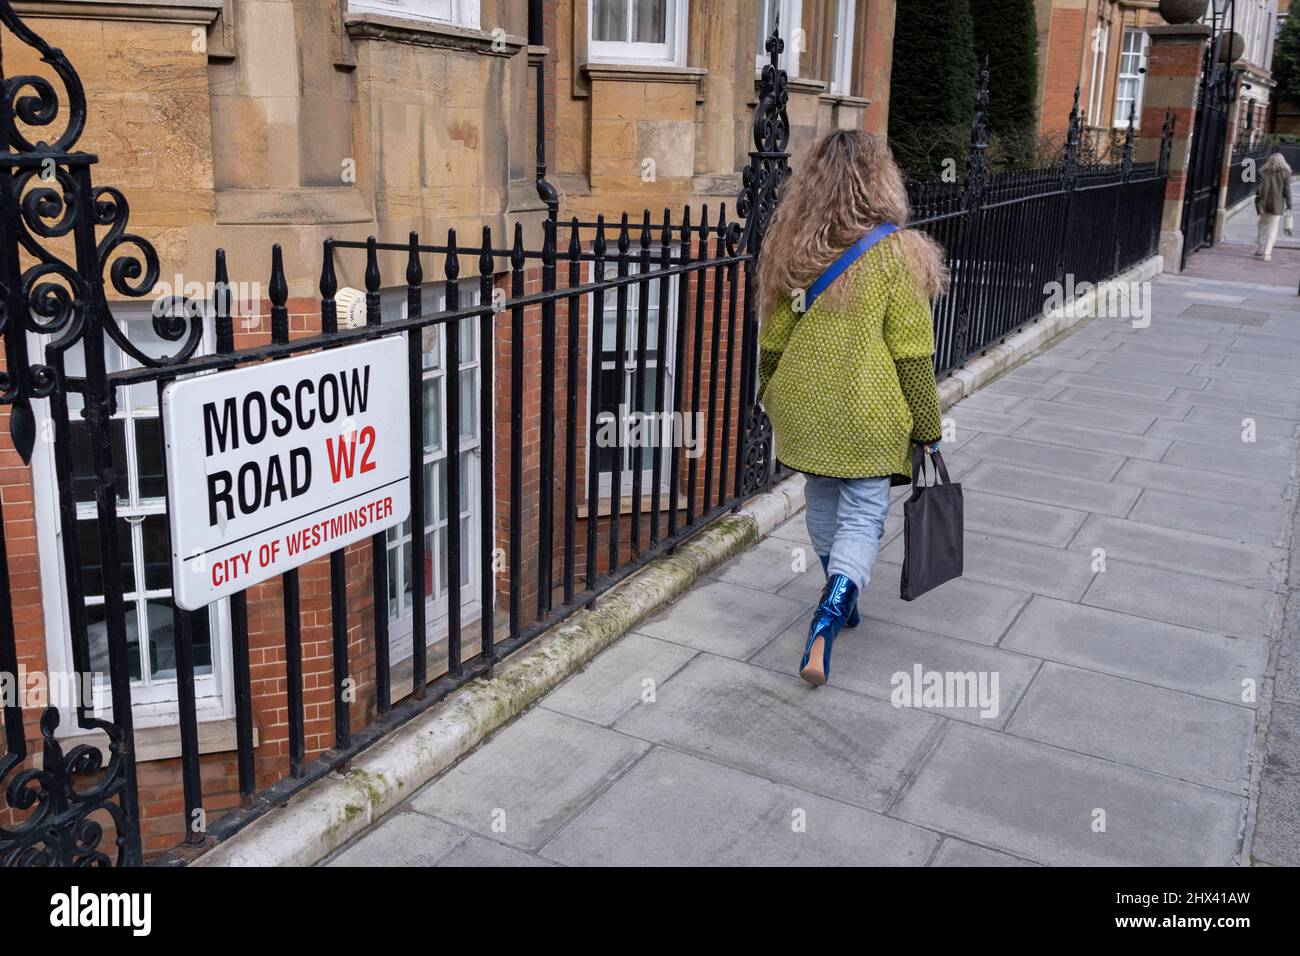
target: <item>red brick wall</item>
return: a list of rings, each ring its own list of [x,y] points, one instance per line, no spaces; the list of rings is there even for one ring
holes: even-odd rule
[[[1040,132],[1046,136],[1063,136],[1068,127],[1068,119],[1073,103],[1074,91],[1080,80],[1080,57],[1091,36],[1085,26],[1085,10],[1056,7],[1052,13],[1051,29],[1047,49],[1040,54],[1046,57],[1043,78],[1043,97],[1040,115]]]

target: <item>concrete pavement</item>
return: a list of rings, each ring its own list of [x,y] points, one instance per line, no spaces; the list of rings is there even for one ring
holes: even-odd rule
[[[799,515],[602,654],[526,714],[332,859],[334,865],[851,864],[886,865],[1222,865],[1246,861],[1297,862],[1296,723],[1300,715],[1300,622],[1282,615],[1295,580],[1288,580],[1300,413],[1300,304],[1290,277],[1273,287],[1187,275],[1156,280],[1149,328],[1100,317],[953,408],[946,459],[965,491],[966,575],[911,604],[898,599],[901,505],[889,520],[882,555],[861,603],[863,624],[837,641],[829,686],[811,690],[795,675],[810,612],[824,580]],[[1271,710],[1274,767],[1263,767],[1264,720]],[[1227,245],[1197,254],[1204,269],[1208,258],[1240,251]]]

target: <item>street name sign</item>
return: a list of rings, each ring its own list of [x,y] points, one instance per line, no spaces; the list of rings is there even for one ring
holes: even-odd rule
[[[167,384],[162,397],[162,417],[165,430],[174,599],[180,608],[193,611],[404,521],[410,510],[408,374],[406,342],[400,335],[229,371],[198,375]]]

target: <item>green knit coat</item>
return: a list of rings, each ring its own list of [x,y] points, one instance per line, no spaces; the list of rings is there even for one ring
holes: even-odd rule
[[[937,442],[941,434],[941,415],[933,367],[934,339],[929,301],[907,271],[896,234],[877,243],[834,283],[851,283],[842,308],[832,306],[829,293],[821,295],[804,314],[795,313],[791,298],[783,299],[764,323],[760,336],[760,398],[772,421],[777,457],[785,466],[807,473],[838,478],[889,477],[894,485],[911,482],[911,442]]]

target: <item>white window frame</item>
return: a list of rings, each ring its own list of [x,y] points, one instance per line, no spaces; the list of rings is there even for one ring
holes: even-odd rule
[[[757,0],[757,24],[769,25],[771,21],[771,11],[779,6],[782,37],[785,41],[785,53],[782,59],[782,64],[790,78],[798,77],[802,49],[798,48],[802,40],[802,0]],[[765,48],[765,43],[771,27],[767,26],[755,52],[755,64],[756,72],[761,72],[762,68],[770,63],[770,57]]]
[[[53,442],[42,441],[37,443],[32,460],[32,477],[48,673],[70,673],[74,670],[68,588],[63,558],[57,472],[55,467]],[[222,600],[209,606],[212,672],[195,676],[196,717],[201,722],[226,720],[233,715],[233,691],[228,600]],[[176,678],[152,679],[141,666],[142,680],[131,682],[132,710],[137,729],[177,725],[180,716]],[[151,303],[114,303],[114,313],[120,328],[128,323],[148,320]],[[133,493],[130,506],[119,506],[119,513],[143,516],[166,513],[166,500],[141,500]],[[157,406],[141,403],[137,410],[120,389],[118,417],[156,420]],[[76,725],[75,709],[60,701],[61,733],[71,736],[87,733]],[[104,713],[110,712],[108,675],[104,673],[102,685],[88,704]],[[216,343],[211,321],[207,323],[198,353],[210,352]],[[118,355],[128,368],[137,364],[120,352],[109,338],[105,339],[113,370]],[[128,465],[131,487],[135,488],[134,442],[128,437]],[[49,399],[35,403],[37,420],[49,420]],[[123,547],[132,547],[135,568],[143,568],[141,551],[119,535]],[[44,354],[44,337],[28,336],[34,354]],[[82,503],[77,512],[88,517],[95,512],[93,504]],[[144,591],[145,600],[169,596],[167,591]],[[70,419],[78,414],[77,396],[70,396]],[[157,387],[150,383],[131,387],[142,394]],[[124,582],[124,593],[134,592],[134,582]]]
[[[596,40],[593,33],[595,23],[594,0],[586,0],[588,7],[588,57],[591,62],[684,66],[686,62],[689,0],[665,0],[665,10],[666,22],[664,43],[651,43],[624,41]],[[632,0],[624,0],[629,6],[629,15]]]
[[[1108,55],[1111,26],[1109,22],[1098,21],[1094,36],[1098,37],[1099,43],[1094,41],[1092,68],[1087,105],[1087,124],[1095,127],[1101,125],[1099,119],[1103,114],[1102,107],[1105,91],[1105,73]]]
[[[851,93],[853,74],[853,47],[856,0],[836,0],[835,25],[832,65],[829,90],[832,94],[846,96]]]
[[[481,568],[477,559],[483,518],[480,506],[480,471],[478,465],[482,451],[482,410],[478,408],[478,389],[474,389],[473,404],[476,425],[472,440],[461,434],[460,455],[470,455],[467,479],[460,482],[461,518],[468,518],[468,530],[461,531],[461,573],[469,579],[461,585],[462,625],[481,617]],[[412,530],[403,523],[385,532],[389,562],[389,588],[397,594],[398,612],[389,614],[390,663],[399,664],[413,657],[413,608],[401,608],[405,589],[392,574],[394,567],[400,576],[406,572],[401,552],[409,542],[414,548]],[[425,381],[437,380],[441,397],[442,431],[438,449],[424,448],[424,463],[436,472],[437,464],[447,462],[446,323],[423,327],[423,335],[437,334],[438,364],[422,370]],[[448,578],[446,591],[438,587],[440,553],[436,546],[425,566],[435,585],[425,598],[426,645],[432,645],[447,635],[448,593],[454,589]],[[381,317],[385,322],[406,319],[406,287],[395,287],[381,292]],[[444,282],[430,282],[422,287],[423,314],[430,315],[446,311],[446,287]],[[483,374],[477,322],[462,319],[457,325],[470,323],[475,357],[467,361],[462,347],[461,374],[473,369]],[[480,300],[477,280],[460,283],[460,301],[463,308],[478,304]],[[435,533],[440,522],[426,504],[425,534]],[[442,519],[443,534],[451,526],[449,514]],[[426,487],[426,500],[437,497]],[[437,597],[428,596],[441,590]]]
[[[1114,122],[1114,127],[1127,127],[1129,110],[1120,104],[1129,102],[1126,96],[1122,98],[1121,91],[1126,80],[1132,80],[1134,85],[1135,126],[1140,125],[1140,118],[1145,85],[1145,74],[1143,70],[1146,65],[1149,45],[1149,37],[1145,30],[1137,27],[1129,27],[1124,29],[1124,35],[1120,53],[1116,92]],[[1135,56],[1129,49],[1129,37],[1140,34],[1139,48],[1136,55],[1135,71],[1130,73],[1124,71],[1126,58]]]
[[[583,438],[587,448],[586,468],[593,467],[590,427],[596,425],[594,409],[598,398],[598,370],[617,367],[612,363],[606,366],[600,358],[601,351],[599,335],[603,335],[604,317],[595,315],[594,294],[589,294],[587,313],[591,317],[588,324],[587,412],[588,432]],[[679,275],[668,277],[666,304],[661,297],[660,320],[669,323],[664,355],[660,359],[666,366],[664,391],[665,405],[670,404],[676,378],[677,304]],[[624,395],[634,395],[636,346],[639,285],[628,285],[626,353]],[[632,495],[634,470],[629,463],[644,449],[625,449],[618,500]],[[661,491],[666,492],[670,489],[672,455],[678,450],[671,447],[662,454],[658,479]],[[599,472],[599,497],[611,496],[612,472]],[[654,480],[653,463],[641,469],[643,494],[652,490]],[[650,251],[651,273],[656,272],[663,246],[653,245]],[[604,277],[608,279],[617,275],[617,262],[606,261]],[[640,264],[636,257],[628,261],[628,275],[638,275]],[[604,305],[607,309],[611,301],[616,303],[617,289],[604,292]],[[589,281],[596,282],[595,265],[593,261],[588,268]],[[683,391],[683,405],[689,403],[689,396]],[[695,436],[697,440],[706,440],[706,434]],[[585,488],[590,474],[583,477]],[[656,286],[662,280],[650,279]],[[647,370],[647,382],[651,380]],[[612,508],[620,502],[612,502]]]
[[[480,24],[480,0],[347,0],[349,12],[364,13],[377,13],[401,18],[432,22],[448,23],[477,30]]]

